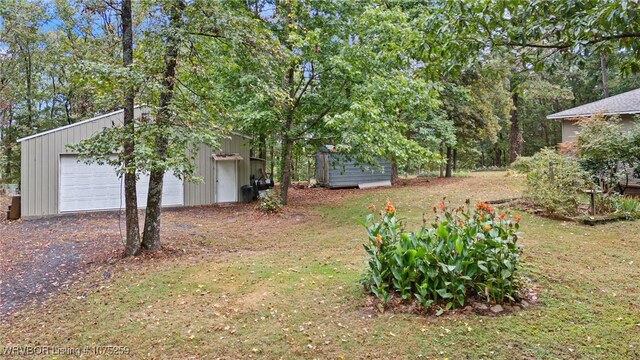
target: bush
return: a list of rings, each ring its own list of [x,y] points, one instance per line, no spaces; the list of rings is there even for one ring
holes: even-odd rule
[[[618,199],[616,211],[624,215],[628,219],[636,219],[640,218],[640,200],[630,197],[621,197]]]
[[[559,155],[552,149],[546,148],[530,157],[521,157],[512,164],[513,168],[527,174],[526,181],[527,187],[523,196],[536,206],[540,207],[549,214],[573,215],[577,213],[580,200],[580,190],[594,186],[588,181],[588,175],[580,166],[576,159]]]
[[[628,183],[636,158],[633,150],[637,131],[625,131],[621,125],[619,117],[605,118],[602,114],[582,119],[579,123],[580,129],[576,142],[577,155],[579,159],[581,167],[589,173],[594,181],[598,183],[603,190],[608,193],[615,189],[623,193]]]
[[[268,191],[266,195],[260,198],[259,203],[257,209],[265,213],[277,213],[281,211],[283,207],[279,191],[272,190]]]
[[[451,210],[442,201],[434,211],[437,215],[435,222],[430,225],[425,224],[416,232],[405,232],[393,205],[388,200],[386,207],[380,214],[380,222],[375,222],[373,213],[367,216],[364,224],[368,237],[368,243],[364,247],[368,255],[369,268],[363,276],[363,283],[368,290],[386,304],[391,293],[397,293],[405,302],[416,298],[427,310],[434,304],[441,304],[447,309],[464,306],[469,296],[478,297],[499,303],[517,300],[521,284],[519,272],[519,250],[516,244],[518,238],[519,220],[517,215],[512,219],[502,214],[498,215],[488,204],[479,203],[474,211],[462,207]],[[373,204],[370,208],[375,211]]]

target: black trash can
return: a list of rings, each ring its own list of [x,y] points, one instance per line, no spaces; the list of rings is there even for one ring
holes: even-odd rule
[[[242,202],[247,203],[251,202],[253,199],[253,194],[254,190],[252,186],[250,185],[245,185],[241,187],[242,201]]]

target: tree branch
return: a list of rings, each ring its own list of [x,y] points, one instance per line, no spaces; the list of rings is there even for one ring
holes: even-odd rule
[[[567,49],[575,45],[575,43],[567,43],[545,44],[541,44],[521,42],[506,42],[502,43],[494,43],[497,45],[507,46],[528,47],[532,48],[553,49]],[[603,42],[612,40],[616,40],[628,38],[640,38],[640,33],[622,33],[613,35],[599,37],[599,38],[587,41],[578,41],[582,45],[591,45]]]

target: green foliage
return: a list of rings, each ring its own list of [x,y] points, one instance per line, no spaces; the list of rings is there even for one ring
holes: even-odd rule
[[[433,209],[437,214],[435,222],[430,225],[426,224],[416,232],[406,232],[391,202],[387,200],[387,205],[380,215],[380,220],[376,221],[373,213],[368,215],[364,224],[369,241],[364,247],[368,255],[368,269],[362,281],[368,289],[386,305],[391,293],[396,293],[405,301],[416,299],[428,310],[434,303],[448,309],[464,306],[470,296],[481,298],[499,303],[516,301],[521,285],[519,255],[520,251],[516,243],[518,238],[519,218],[508,219],[504,214],[498,214],[487,204],[479,203],[475,210],[459,208],[449,210],[443,202]]]
[[[279,192],[275,190],[269,190],[266,195],[260,198],[257,207],[258,210],[265,213],[272,214],[278,213],[282,210],[283,206],[281,199],[281,196]]]
[[[535,205],[540,207],[550,214],[576,215],[580,201],[580,190],[590,186],[587,175],[581,168],[576,159],[558,155],[554,149],[546,148],[530,157],[520,157],[512,166],[517,170],[527,174],[527,187],[524,194],[525,198],[531,200]]]
[[[593,180],[599,184],[606,193],[614,189],[623,192],[628,182],[628,175],[631,171],[630,166],[635,160],[632,155],[632,135],[624,130],[618,117],[606,118],[602,115],[596,115],[579,121],[580,131],[577,137],[577,154],[582,168],[589,172]]]
[[[617,212],[623,214],[626,218],[631,219],[636,219],[640,218],[640,200],[636,198],[630,197],[620,197],[617,202]]]

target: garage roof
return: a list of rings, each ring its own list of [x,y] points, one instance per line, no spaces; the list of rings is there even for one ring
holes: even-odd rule
[[[43,132],[37,133],[17,140],[18,143],[28,140],[46,135],[77,126],[95,121],[118,114],[123,113],[122,109],[97,116],[86,120],[81,121],[71,124],[48,130]],[[251,139],[251,137],[233,132],[231,134],[248,139]],[[135,109],[146,108],[146,104],[144,104],[135,106]]]

